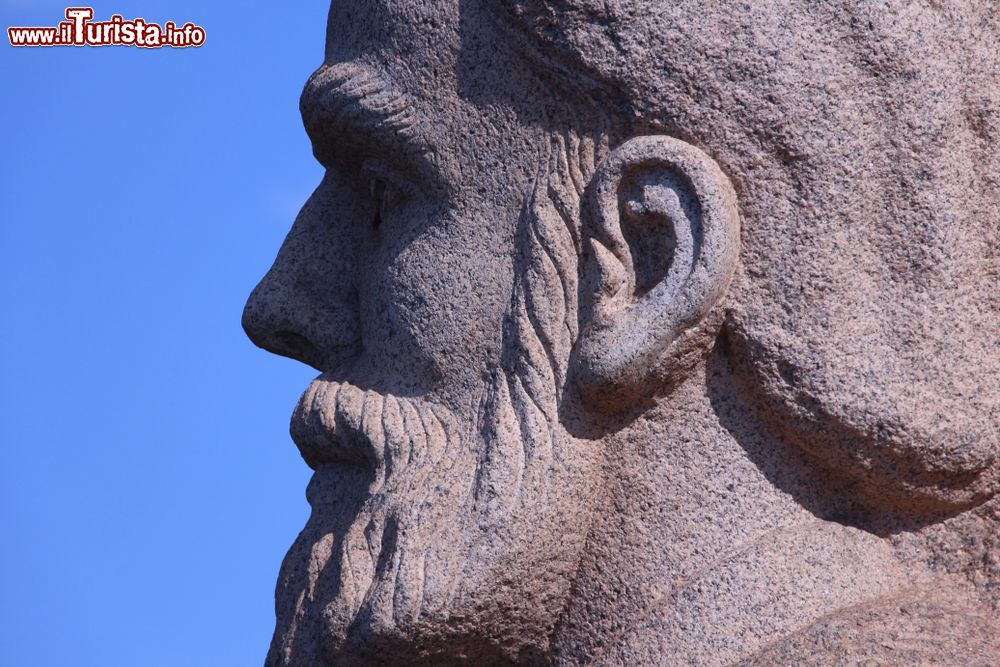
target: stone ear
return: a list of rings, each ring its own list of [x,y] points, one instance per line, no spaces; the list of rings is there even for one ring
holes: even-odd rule
[[[667,136],[646,136],[633,139],[613,151],[599,167],[590,184],[584,223],[588,244],[583,267],[584,290],[582,328],[575,355],[575,381],[587,405],[599,409],[624,409],[675,384],[708,351],[721,324],[722,314],[717,307],[728,287],[738,262],[740,224],[734,191],[727,177],[707,154],[687,143]]]

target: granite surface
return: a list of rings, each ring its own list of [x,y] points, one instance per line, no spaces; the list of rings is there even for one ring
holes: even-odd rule
[[[995,0],[763,2],[616,0],[336,0],[331,8],[325,58],[301,94],[302,116],[325,176],[295,221],[273,267],[250,296],[242,323],[256,345],[311,365],[320,373],[302,396],[292,418],[291,435],[314,475],[307,492],[313,514],[281,566],[269,667],[336,665],[1000,665],[1000,136],[1000,12]]]

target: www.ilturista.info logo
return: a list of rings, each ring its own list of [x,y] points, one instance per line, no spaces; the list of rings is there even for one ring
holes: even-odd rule
[[[198,47],[205,43],[206,33],[203,28],[188,22],[181,26],[171,21],[161,26],[155,23],[149,23],[141,18],[125,20],[122,15],[112,15],[109,21],[93,22],[94,10],[90,7],[70,7],[65,10],[66,20],[53,27],[11,27],[7,29],[11,46],[134,46],[146,48],[175,47]]]

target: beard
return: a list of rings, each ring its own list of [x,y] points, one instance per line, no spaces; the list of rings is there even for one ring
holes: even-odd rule
[[[470,662],[476,664],[541,663],[569,590],[585,538],[596,459],[593,447],[571,437],[560,423],[558,402],[578,324],[576,263],[579,255],[579,220],[569,213],[579,211],[580,181],[597,163],[594,144],[558,137],[550,146],[544,168],[522,214],[517,261],[521,267],[505,323],[500,363],[478,398],[475,418],[465,418],[427,397],[397,396],[322,375],[304,393],[292,419],[292,436],[315,473],[308,494],[313,514],[283,563],[276,595],[277,626],[267,661],[268,667],[328,664],[388,664],[386,656],[406,656],[399,664]]]
[[[442,656],[457,649],[481,654],[478,662],[507,662],[501,650],[483,646],[481,637],[468,634],[470,621],[484,610],[468,603],[485,598],[502,601],[490,614],[513,620],[537,612],[538,597],[561,598],[568,588],[585,531],[579,530],[545,554],[531,553],[545,535],[574,523],[564,511],[543,510],[552,499],[553,484],[583,490],[582,470],[553,468],[555,443],[570,444],[567,436],[552,433],[552,423],[528,395],[519,378],[497,375],[484,391],[477,421],[464,431],[449,410],[423,399],[395,396],[319,377],[302,396],[293,421],[297,442],[308,451],[321,447],[350,448],[357,462],[319,464],[308,492],[313,515],[284,562],[277,593],[278,625],[267,665],[357,664],[419,644],[427,659],[441,665]],[[533,620],[536,632],[517,630],[519,646],[511,654],[525,656],[526,646],[546,640],[555,618]],[[533,572],[532,561],[562,562],[561,568],[547,567],[545,590],[537,590],[537,581],[518,580],[515,571]],[[523,588],[536,589],[531,595],[502,594]],[[415,655],[407,652],[407,664],[415,664]]]
[[[310,458],[322,459],[309,491],[313,514],[301,540],[308,553],[308,568],[301,570],[302,553],[293,558],[291,578],[306,578],[283,590],[295,599],[278,600],[297,622],[290,629],[294,636],[301,632],[302,618],[319,619],[323,653],[328,657],[341,655],[350,649],[349,638],[390,635],[419,620],[431,610],[446,603],[454,593],[449,584],[456,580],[454,550],[454,544],[473,508],[476,461],[469,432],[463,432],[451,412],[424,399],[396,396],[320,377],[306,390],[293,416],[294,439]]]

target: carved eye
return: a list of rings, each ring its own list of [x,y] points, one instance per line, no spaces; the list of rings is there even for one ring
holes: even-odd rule
[[[382,162],[367,159],[363,166],[363,171],[367,181],[367,189],[370,199],[375,206],[375,212],[372,222],[373,228],[378,229],[386,218],[390,216],[394,210],[398,208],[410,192],[411,186],[391,168]]]
[[[372,177],[369,181],[369,193],[371,198],[375,205],[375,212],[372,225],[375,230],[378,230],[381,226],[384,211],[383,210],[386,200],[386,191],[387,185],[385,181],[377,177]]]

